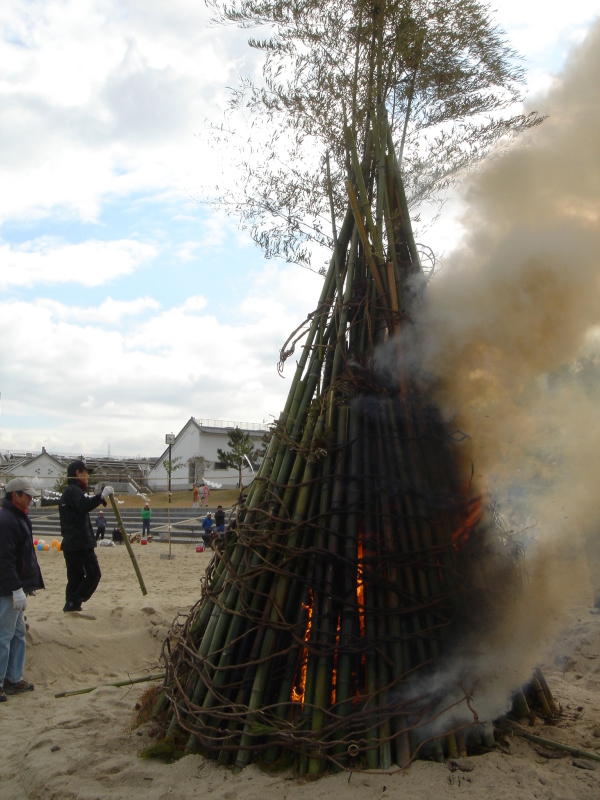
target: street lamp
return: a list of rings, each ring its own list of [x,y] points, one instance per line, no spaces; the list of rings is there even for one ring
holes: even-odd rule
[[[168,493],[167,491],[168,504],[167,508],[168,512],[168,530],[169,552],[166,558],[170,559],[173,558],[171,551],[171,534],[170,513],[171,491],[171,478],[172,446],[175,442],[175,435],[171,433],[165,435],[165,442],[168,446]]]

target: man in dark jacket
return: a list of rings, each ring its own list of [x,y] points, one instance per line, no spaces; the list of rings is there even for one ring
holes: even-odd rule
[[[44,584],[33,544],[32,527],[27,512],[33,496],[39,494],[27,478],[15,478],[5,485],[6,496],[0,508],[0,702],[6,701],[9,694],[17,694],[34,690],[34,684],[23,679],[23,674],[26,646],[26,628],[24,614],[27,603],[27,595],[44,588]]]
[[[214,520],[215,520],[216,532],[221,534],[225,532],[225,513],[223,510],[222,505],[218,505]]]
[[[90,599],[99,584],[101,573],[95,551],[96,541],[89,513],[100,505],[107,505],[106,498],[114,493],[112,487],[106,485],[100,493],[90,497],[86,493],[89,471],[83,460],[77,460],[70,463],[67,468],[67,486],[63,493],[59,502],[59,511],[62,540],[61,547],[65,560],[67,572],[66,601],[63,611],[67,612],[82,611],[81,603]]]

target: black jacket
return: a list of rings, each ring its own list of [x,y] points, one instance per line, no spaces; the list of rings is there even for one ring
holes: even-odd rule
[[[0,509],[0,597],[12,596],[12,592],[21,588],[27,593],[45,587],[33,544],[32,525],[28,516],[5,498]]]
[[[224,511],[220,511],[216,510],[214,518],[216,527],[221,527],[225,525],[225,513]]]
[[[78,483],[73,482],[68,484],[59,501],[59,510],[61,533],[63,537],[61,549],[66,552],[96,548],[96,540],[89,513],[100,505],[107,505],[99,493],[90,498],[86,496]]]

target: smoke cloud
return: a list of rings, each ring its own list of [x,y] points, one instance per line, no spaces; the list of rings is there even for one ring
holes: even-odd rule
[[[600,86],[600,27],[598,23],[572,57],[548,94],[536,106],[549,117],[542,126],[530,132],[526,142],[488,163],[466,186],[465,236],[461,246],[444,261],[444,268],[428,288],[428,300],[418,319],[420,361],[437,382],[438,401],[446,416],[472,437],[476,474],[493,488],[509,481],[540,488],[560,479],[562,487],[554,486],[553,499],[565,500],[565,519],[588,519],[599,507],[594,489],[600,477],[600,428],[597,419],[600,304]]]
[[[434,385],[438,403],[449,424],[469,434],[478,490],[490,491],[514,526],[529,527],[527,566],[530,578],[523,595],[484,638],[472,643],[468,666],[464,661],[446,665],[443,679],[455,684],[457,674],[481,674],[480,695],[488,719],[507,710],[510,692],[531,677],[532,671],[576,590],[582,601],[582,570],[576,559],[600,532],[600,129],[600,24],[593,26],[545,97],[538,98],[535,108],[549,118],[514,147],[490,161],[465,184],[465,237],[428,286],[426,302],[415,320],[416,341],[410,343],[420,365]],[[584,576],[583,603],[593,598]]]

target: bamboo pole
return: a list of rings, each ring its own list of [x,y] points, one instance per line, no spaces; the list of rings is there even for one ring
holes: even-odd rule
[[[540,668],[536,668],[535,672],[535,676],[538,680],[547,702],[552,716],[557,716],[560,714],[560,710],[554,699],[549,686]]]
[[[57,693],[53,696],[56,698],[63,698],[92,692],[99,688],[110,687],[120,687],[158,680],[162,680],[166,677],[164,672],[131,679],[132,678],[123,680],[77,690],[67,691]]]
[[[110,494],[109,498],[123,541],[125,544],[134,568],[143,596],[147,596],[147,591],[137,560],[133,551],[116,503],[114,495]]]
[[[534,743],[540,744],[551,748],[561,750],[577,757],[596,761],[600,761],[600,754],[588,751],[560,742],[548,738],[535,735],[525,731],[516,724],[505,721],[501,727],[503,727],[512,733]]]

